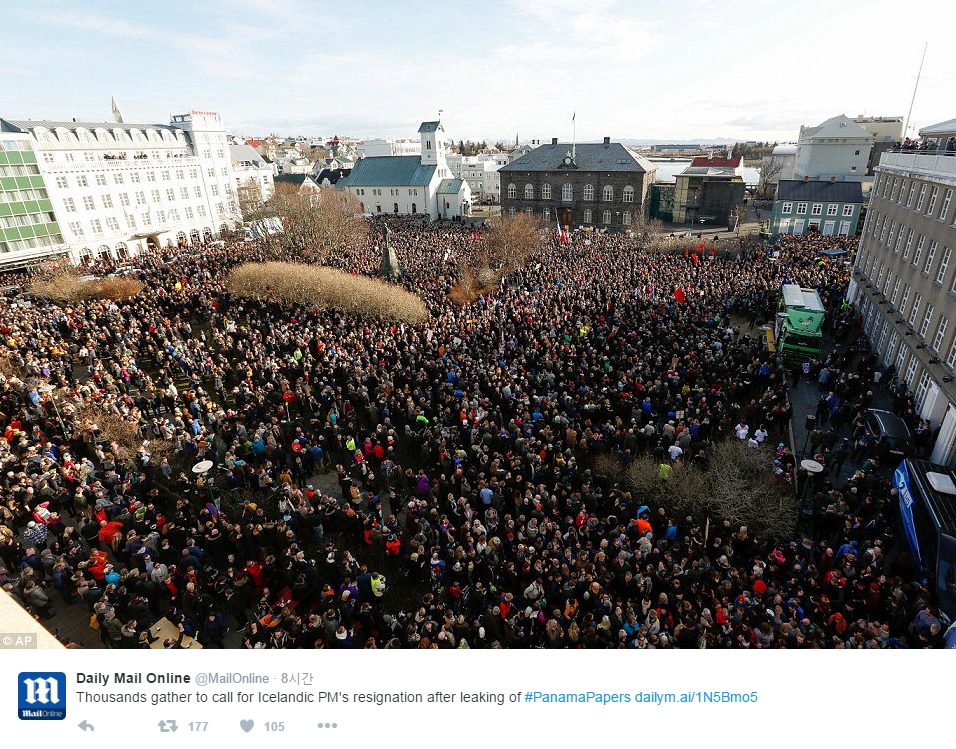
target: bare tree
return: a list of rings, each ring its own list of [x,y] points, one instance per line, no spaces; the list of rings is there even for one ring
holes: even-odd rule
[[[784,160],[776,156],[770,155],[763,159],[760,171],[759,193],[762,198],[767,198],[771,197],[780,175],[784,168]]]
[[[543,240],[541,219],[531,214],[520,213],[512,218],[502,217],[493,223],[491,231],[485,236],[478,254],[478,267],[479,275],[483,280],[487,277],[498,281],[514,269],[523,268],[529,257],[540,251]]]
[[[734,524],[743,524],[758,534],[779,538],[791,538],[796,528],[797,506],[792,486],[779,481],[773,474],[770,453],[764,449],[754,449],[732,440],[717,445],[711,455],[706,470],[691,463],[676,462],[665,481],[656,461],[646,456],[637,459],[628,469],[623,482],[630,490],[649,501],[657,502],[674,515],[691,515],[702,523],[708,518],[712,523],[726,520]]]
[[[368,234],[368,223],[361,214],[361,205],[355,197],[343,191],[277,183],[274,193],[267,202],[256,201],[254,196],[240,197],[240,209],[247,224],[251,224],[254,232],[269,257],[311,262],[323,262],[329,255],[360,246],[365,242]]]

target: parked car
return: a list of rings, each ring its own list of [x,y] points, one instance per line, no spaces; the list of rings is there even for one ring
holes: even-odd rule
[[[911,456],[913,452],[913,440],[909,429],[904,420],[889,411],[880,409],[868,409],[864,417],[865,427],[868,435],[877,439],[881,445],[881,456],[885,458],[893,458],[899,461]]]

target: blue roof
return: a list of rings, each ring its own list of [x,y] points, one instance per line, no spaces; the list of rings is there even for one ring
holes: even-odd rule
[[[427,122],[422,122],[418,131],[420,133],[427,133],[436,132],[441,126],[440,121],[425,121]]]
[[[463,180],[459,179],[443,179],[440,183],[436,194],[459,194]]]
[[[436,169],[435,165],[423,166],[419,156],[384,156],[380,157],[366,157],[357,161],[349,176],[339,181],[339,185],[351,187],[362,186],[424,186],[430,184]]]

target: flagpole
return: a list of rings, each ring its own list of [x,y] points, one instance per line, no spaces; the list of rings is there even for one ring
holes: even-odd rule
[[[572,159],[574,159],[576,155],[576,110],[574,110],[572,118]]]

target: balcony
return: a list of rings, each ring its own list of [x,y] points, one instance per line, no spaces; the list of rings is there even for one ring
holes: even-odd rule
[[[881,157],[879,167],[899,169],[932,177],[943,177],[952,180],[956,180],[956,152],[936,151],[926,151],[898,149],[885,152]]]

